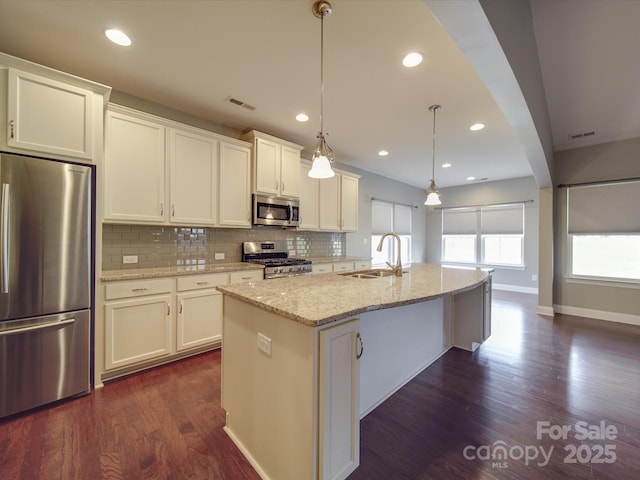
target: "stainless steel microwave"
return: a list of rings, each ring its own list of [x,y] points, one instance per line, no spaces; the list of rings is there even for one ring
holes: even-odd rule
[[[286,227],[295,227],[299,226],[299,200],[254,194],[253,199],[253,224],[258,225],[276,225]]]

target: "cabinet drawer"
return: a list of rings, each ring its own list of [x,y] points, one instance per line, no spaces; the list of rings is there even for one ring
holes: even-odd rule
[[[335,272],[339,272],[350,271],[354,269],[354,263],[352,262],[338,262],[333,264],[333,271]]]
[[[231,284],[236,283],[242,283],[246,282],[263,280],[264,276],[264,270],[244,270],[240,271],[230,272],[229,276]]]
[[[164,278],[163,279],[141,280],[122,282],[107,284],[105,288],[105,299],[109,300],[122,298],[135,297],[146,295],[152,295],[171,292],[172,288],[172,279]]]
[[[181,277],[177,278],[177,290],[180,291],[193,290],[207,288],[211,288],[220,285],[229,284],[229,273],[216,273],[218,274],[197,275]]]
[[[331,263],[327,263],[325,264],[312,264],[312,271],[314,274],[325,273],[330,273],[334,270]]]
[[[371,261],[369,260],[365,260],[367,261],[358,261],[354,262],[355,264],[355,270],[370,269],[371,267]]]

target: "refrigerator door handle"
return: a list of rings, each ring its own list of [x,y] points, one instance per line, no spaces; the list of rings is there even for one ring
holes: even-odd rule
[[[9,226],[10,204],[10,185],[4,182],[2,185],[1,199],[0,224],[0,293],[8,294],[9,274]]]
[[[8,335],[17,334],[21,334],[27,332],[49,328],[54,327],[58,327],[70,324],[75,323],[76,319],[71,317],[70,319],[48,322],[31,326],[21,328],[17,328],[8,330],[0,331],[0,337]]]

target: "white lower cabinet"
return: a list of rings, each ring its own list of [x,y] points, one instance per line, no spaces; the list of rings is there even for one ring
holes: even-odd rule
[[[221,285],[229,283],[229,274],[225,273],[188,276],[177,278],[176,283],[178,292],[177,297],[176,346],[177,351],[182,351],[197,347],[221,342],[222,334],[222,294],[215,289],[215,285]]]
[[[359,359],[363,352],[363,348],[359,334],[359,319],[354,320],[320,331],[319,372],[319,449],[318,456],[319,478],[323,480],[344,479],[359,466],[360,445],[359,398]]]
[[[181,294],[178,294],[177,299],[178,310],[176,346],[178,351],[212,343],[221,340],[222,334],[222,294],[214,290],[203,290]]]
[[[218,347],[222,338],[223,295],[214,288],[218,285],[263,280],[263,269],[207,274],[185,275],[180,277],[107,282],[104,289],[104,372],[103,379],[108,379]]]
[[[172,325],[172,298],[169,294],[107,303],[105,307],[106,312],[105,323],[106,328],[105,335],[106,350],[105,355],[105,369],[112,369],[126,366],[170,355],[173,351]]]

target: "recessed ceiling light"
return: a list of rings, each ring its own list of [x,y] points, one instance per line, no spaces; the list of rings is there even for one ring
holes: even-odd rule
[[[481,123],[477,123],[473,125],[470,128],[471,131],[478,131],[483,129],[484,127],[485,129],[485,125]]]
[[[450,163],[445,163],[440,167],[445,168],[449,168],[453,165]]]
[[[422,62],[423,58],[422,54],[421,54],[417,52],[411,52],[403,57],[402,64],[406,67],[414,67],[418,65]]]
[[[390,153],[388,151],[384,150],[380,150],[378,153],[379,156],[386,156]]]
[[[117,29],[106,29],[105,34],[108,39],[114,43],[121,46],[130,46],[131,42],[130,38],[123,32]]]
[[[476,177],[472,176],[470,176],[465,179],[468,181],[472,181],[476,179]]]
[[[296,120],[300,122],[305,122],[309,120],[309,116],[303,113],[300,113],[295,116]]]

